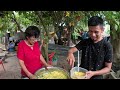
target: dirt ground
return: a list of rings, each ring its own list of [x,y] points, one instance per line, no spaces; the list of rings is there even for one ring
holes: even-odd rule
[[[2,66],[2,64],[0,64],[0,79],[21,79],[20,69],[21,69],[19,64],[18,61],[17,57],[16,56],[16,52],[12,53],[7,54],[7,58],[5,59],[6,63],[4,63],[4,66],[6,71],[5,72]],[[69,48],[67,47],[59,46],[57,45],[53,46],[53,45],[49,47],[49,51],[50,50],[56,49],[57,50],[57,54],[59,57],[57,64],[57,65],[54,66],[60,67],[64,69],[69,73],[71,68],[70,67],[67,61],[66,60],[67,52]],[[76,60],[75,67],[77,64],[77,53],[73,54],[75,55]]]
[[[13,54],[8,54],[8,56],[5,61],[7,62],[5,63],[3,63],[6,71],[5,72],[2,66],[2,64],[0,64],[0,79],[20,79],[20,68],[17,57],[16,57],[15,53]]]
[[[5,59],[6,63],[3,63],[6,71],[5,72],[2,66],[2,64],[0,64],[0,79],[21,79],[20,76],[21,78],[20,69],[21,69],[19,64],[18,61],[17,56],[16,58],[16,53],[11,53],[13,54],[7,54],[7,58],[6,61]],[[60,67],[64,69],[69,72],[70,71],[70,67],[68,63],[65,59],[66,59],[66,57],[61,55],[60,57],[59,55],[59,60],[57,61],[57,65],[54,66]]]
[[[0,64],[0,79],[21,79],[20,76],[21,78],[20,69],[21,69],[19,64],[18,61],[17,57],[16,56],[16,52],[12,53],[7,54],[7,58],[4,60],[8,63],[4,63],[4,66],[6,71],[5,72],[2,66],[2,64]],[[53,51],[55,49],[58,56],[58,58],[57,65],[54,66],[60,67],[64,69],[69,73],[71,68],[70,67],[67,61],[66,60],[67,53],[69,49],[69,47],[58,45],[51,45],[53,44],[49,45],[49,51]],[[75,57],[77,57],[77,53],[76,52]]]

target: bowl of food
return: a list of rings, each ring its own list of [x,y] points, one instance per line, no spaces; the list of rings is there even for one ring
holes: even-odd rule
[[[44,68],[42,68],[38,70],[35,72],[35,77],[36,75],[37,79],[70,79],[70,77],[69,73],[65,70],[59,67],[47,67],[48,70],[47,70]]]
[[[71,79],[85,79],[86,77],[86,72],[89,70],[79,67],[80,68],[76,67],[73,67],[70,71],[70,75]]]

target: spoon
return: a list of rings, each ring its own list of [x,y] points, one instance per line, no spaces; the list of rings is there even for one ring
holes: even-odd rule
[[[80,66],[79,59],[79,49],[78,52],[78,66],[77,64],[78,71],[79,73],[79,64]]]

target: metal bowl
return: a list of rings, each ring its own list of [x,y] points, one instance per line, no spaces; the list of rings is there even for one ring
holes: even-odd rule
[[[46,67],[49,69],[47,70],[44,68],[42,68],[36,71],[35,74],[36,75],[38,79],[70,79],[70,76],[68,72],[64,69],[59,67]],[[46,78],[44,78],[44,75],[48,75],[48,77]],[[64,77],[60,77],[60,75],[58,75],[58,73],[62,75]],[[55,75],[53,72],[57,72],[56,77]],[[51,76],[55,76],[55,77],[51,77]],[[51,75],[50,76],[50,74],[51,74]]]

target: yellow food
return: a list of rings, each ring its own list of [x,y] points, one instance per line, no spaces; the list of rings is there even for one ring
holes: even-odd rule
[[[67,79],[67,76],[61,71],[47,71],[49,72],[45,72],[39,75],[38,74],[38,79]]]
[[[83,72],[79,72],[75,71],[71,77],[73,79],[84,79],[85,77],[85,73]]]
[[[73,73],[77,76],[85,76],[85,73],[83,72],[75,72]]]

